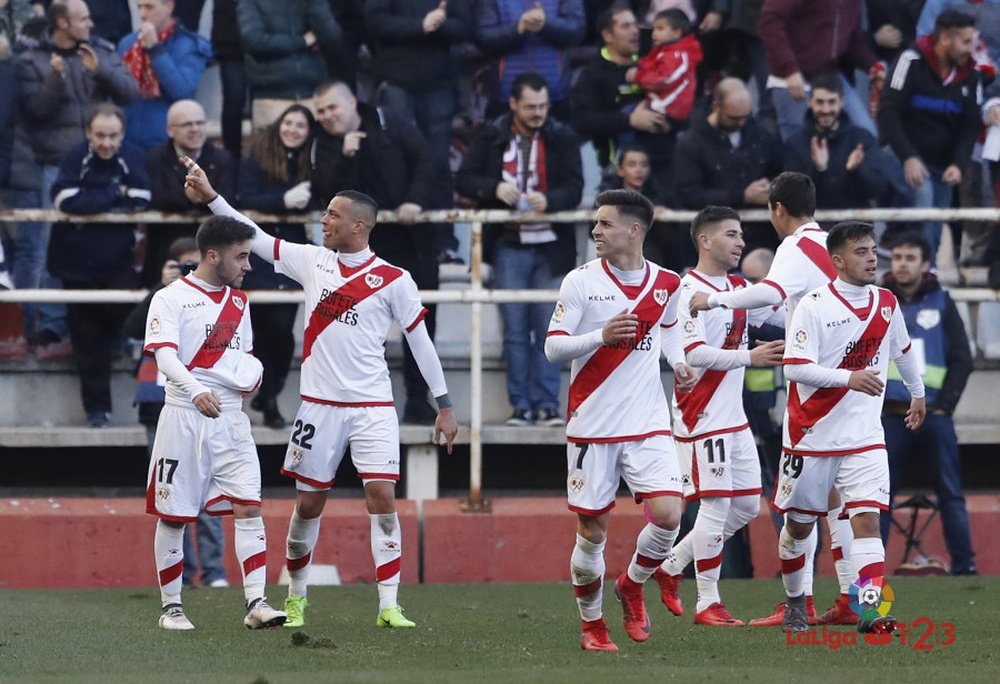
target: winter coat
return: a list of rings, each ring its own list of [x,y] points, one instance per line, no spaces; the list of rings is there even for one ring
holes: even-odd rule
[[[664,114],[673,121],[685,121],[690,117],[698,91],[696,70],[703,58],[701,46],[697,38],[691,33],[676,41],[653,48],[648,54],[638,60],[635,81],[647,94],[647,100],[652,110]]]

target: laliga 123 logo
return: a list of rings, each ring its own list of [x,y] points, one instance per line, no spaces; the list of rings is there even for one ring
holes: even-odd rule
[[[894,593],[891,587],[881,578],[859,577],[851,586],[849,592],[851,610],[864,620],[870,620],[885,616],[889,614],[894,598]]]

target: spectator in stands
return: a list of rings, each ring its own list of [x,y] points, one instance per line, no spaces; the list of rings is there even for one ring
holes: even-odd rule
[[[973,368],[971,353],[963,322],[953,301],[931,272],[930,245],[922,235],[912,234],[899,237],[892,247],[891,271],[884,283],[896,296],[919,359],[926,392],[927,416],[922,426],[915,431],[908,430],[904,424],[908,394],[894,366],[890,365],[882,419],[890,468],[890,502],[899,488],[905,472],[913,472],[911,463],[919,454],[925,458],[937,498],[947,547],[951,557],[951,573],[957,575],[976,574],[969,522],[961,481],[960,458],[956,433],[952,416]],[[891,513],[881,515],[882,539],[887,539],[891,526]]]
[[[296,103],[311,106],[311,96],[316,87],[328,78],[326,62],[327,57],[336,55],[342,38],[342,31],[326,2],[313,0],[243,0],[237,3],[238,26],[246,64],[246,72],[252,103],[252,120],[255,130],[269,125],[290,105]]]
[[[770,180],[781,172],[781,148],[778,140],[758,125],[751,115],[750,93],[744,83],[735,77],[721,80],[713,92],[711,110],[706,118],[694,121],[689,129],[679,136],[673,167],[674,194],[685,208],[698,209],[707,205],[728,206],[736,208],[762,208],[767,206]],[[743,223],[746,251],[762,246],[774,249],[777,245],[777,238],[769,224]]]
[[[167,140],[167,111],[173,102],[194,97],[207,62],[212,57],[211,46],[207,40],[179,23],[173,16],[174,0],[138,0],[137,5],[141,21],[138,32],[130,33],[118,43],[118,52],[138,86],[139,97],[124,109],[130,125],[125,135],[131,143],[146,151]]]
[[[199,573],[202,586],[216,588],[228,586],[225,568],[222,562],[225,542],[220,517],[209,515],[202,507],[197,519],[197,555],[195,549],[191,525],[185,526],[184,541],[184,562],[182,581],[185,586],[193,586]],[[145,336],[147,315],[153,294],[196,268],[200,260],[200,252],[193,237],[180,237],[170,244],[167,259],[161,266],[161,277],[144,300],[130,312],[123,325],[123,330],[127,338],[143,341]],[[140,423],[146,427],[147,451],[151,455],[157,422],[165,401],[165,379],[159,374],[154,356],[144,355],[140,360],[136,376],[137,383],[135,398]]]
[[[844,209],[864,207],[874,200],[883,199],[889,188],[889,183],[880,166],[883,153],[879,148],[875,137],[865,129],[854,125],[844,110],[843,83],[839,74],[824,74],[813,79],[804,126],[786,141],[784,170],[798,172],[811,176],[816,186],[817,207],[827,209]]]
[[[970,163],[972,150],[980,129],[980,108],[983,94],[981,76],[971,58],[975,31],[973,17],[955,10],[947,10],[938,16],[933,35],[921,37],[915,47],[905,51],[894,66],[882,95],[878,116],[881,134],[902,163],[906,182],[916,190],[915,206],[945,208],[952,205],[954,188],[961,183],[963,174]],[[931,266],[935,265],[943,225],[937,221],[926,221],[922,228],[931,248]]]
[[[568,127],[548,116],[548,84],[540,74],[525,71],[512,82],[509,113],[485,125],[470,145],[456,178],[457,191],[485,208],[503,208],[542,213],[574,209],[581,200],[583,181],[578,139]],[[535,424],[553,426],[565,423],[559,413],[560,366],[548,362],[543,351],[553,305],[547,304],[500,304],[508,396],[513,412],[506,424],[520,426]],[[575,266],[575,228],[570,224],[524,223],[491,228],[486,236],[484,258],[492,264],[496,289],[558,289],[562,277]]]
[[[247,84],[243,50],[241,44],[239,31],[233,29],[237,24],[237,0],[213,0],[211,40],[214,56],[219,68],[222,91],[221,124],[221,134],[223,146],[236,161],[242,156],[242,127],[247,97]]]
[[[86,140],[86,123],[94,105],[110,100],[122,107],[137,96],[136,85],[115,52],[113,45],[91,36],[92,22],[87,4],[81,0],[66,0],[52,3],[47,12],[49,33],[37,40],[25,39],[25,48],[18,56],[17,66],[19,111],[16,136],[30,145],[35,165],[40,166],[37,194],[22,196],[21,207],[52,209],[52,188],[59,170],[59,164],[66,152]],[[62,304],[47,304],[38,306],[39,321],[26,321],[33,328],[28,341],[34,345],[38,358],[58,356],[65,352],[66,310]],[[30,252],[35,261],[27,267],[30,277],[25,287],[59,287],[44,269],[52,227],[50,223],[27,223],[19,227],[33,242]]]
[[[835,72],[842,69],[884,72],[869,44],[869,37],[861,28],[862,0],[842,0],[838,2],[815,2],[811,0],[764,0],[758,19],[758,31],[766,47],[769,69],[768,87],[777,118],[781,139],[786,140],[801,127],[807,104],[806,96],[809,82],[817,75]],[[875,135],[876,131],[865,100],[858,95],[851,82],[844,78],[844,107],[852,122]]]
[[[598,16],[598,28],[604,45],[590,63],[583,67],[571,94],[572,125],[580,136],[591,139],[596,149],[601,168],[612,175],[617,157],[617,138],[626,133],[634,133],[634,142],[644,147],[649,154],[653,175],[662,192],[670,187],[669,173],[676,132],[670,125],[665,115],[653,111],[643,101],[643,93],[637,85],[626,80],[627,72],[636,65],[639,33],[634,13],[627,5],[616,2]]]
[[[993,64],[1000,63],[1000,0],[926,0],[922,5],[916,25],[916,36],[930,35],[934,30],[937,18],[946,10],[957,10],[974,18],[978,34],[976,50],[984,50]]]
[[[273,124],[255,134],[247,156],[240,165],[239,201],[243,208],[276,214],[308,212],[319,207],[314,200],[310,184],[311,170],[309,153],[312,147],[313,116],[308,108],[296,104],[285,110]],[[268,304],[255,306],[252,321],[254,332],[254,353],[264,367],[264,376],[257,394],[251,403],[251,409],[263,412],[264,425],[276,429],[284,428],[285,420],[278,408],[277,399],[287,380],[295,344],[293,330],[298,304]],[[277,290],[302,289],[295,281],[276,273],[272,265],[252,254],[250,259],[253,270],[244,277],[243,289]],[[300,223],[264,225],[271,236],[295,243],[304,244],[308,242],[304,225]]]
[[[321,206],[326,206],[338,191],[353,189],[371,196],[379,207],[394,208],[397,214],[397,223],[381,222],[370,238],[371,249],[382,258],[409,271],[420,289],[437,289],[439,281],[437,244],[426,229],[412,226],[418,214],[435,197],[434,184],[438,182],[433,161],[420,131],[404,120],[381,116],[380,111],[358,100],[346,84],[339,82],[325,82],[315,91],[314,106],[320,126],[313,146],[311,180],[312,194]],[[408,346],[404,344],[404,377],[407,398],[403,418],[406,423],[433,424],[437,414],[427,401],[427,387]],[[434,306],[429,306],[425,322],[432,337],[436,319]]]
[[[146,167],[149,173],[152,192],[152,208],[160,211],[205,216],[205,206],[190,201],[182,188],[187,171],[179,159],[183,156],[191,157],[204,170],[213,186],[230,197],[235,196],[236,180],[236,163],[226,151],[206,142],[206,114],[201,105],[193,100],[179,100],[169,107],[165,128],[168,140],[146,153]],[[164,223],[147,225],[143,285],[151,286],[160,280],[160,273],[170,245],[179,237],[194,237],[199,224]]]
[[[917,34],[917,23],[921,13],[921,9],[925,4],[925,0],[870,0],[867,2],[868,24],[874,43],[874,52],[878,58],[888,64],[894,63],[901,53],[914,42]],[[933,21],[927,32],[932,29]]]
[[[151,196],[142,151],[124,140],[125,118],[120,108],[110,104],[100,104],[93,108],[87,122],[87,139],[69,150],[62,162],[52,192],[54,208],[66,213],[82,215],[141,210],[149,206]],[[48,266],[51,273],[62,280],[65,289],[127,289],[137,286],[137,275],[132,267],[135,225],[126,223],[57,223],[49,247]],[[71,304],[67,306],[70,335],[81,381],[81,397],[90,427],[107,427],[112,409],[110,384],[112,359],[120,349],[122,325],[129,307],[105,304]]]
[[[510,97],[513,81],[522,73],[529,71],[540,74],[550,86],[550,105],[553,116],[563,121],[568,121],[571,71],[567,49],[579,43],[585,34],[585,14],[582,0],[537,0],[531,3],[520,0],[482,0],[477,3],[475,33],[477,44],[487,56],[494,59],[492,86],[486,113],[488,121],[504,114]]]
[[[691,21],[685,13],[678,9],[669,9],[658,13],[653,22],[652,38],[654,47],[648,54],[639,59],[634,72],[630,69],[626,74],[626,79],[639,85],[646,94],[645,102],[652,111],[664,114],[671,126],[682,124],[690,117],[698,90],[696,75],[696,70],[703,57],[699,41],[691,32]]]

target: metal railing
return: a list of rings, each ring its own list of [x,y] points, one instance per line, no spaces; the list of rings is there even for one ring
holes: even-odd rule
[[[483,288],[482,266],[483,224],[516,222],[589,223],[593,218],[593,212],[584,210],[539,214],[491,210],[453,210],[425,211],[417,218],[418,223],[467,223],[471,225],[470,284],[467,289],[422,291],[421,295],[426,303],[461,303],[470,305],[470,492],[464,507],[468,510],[481,510],[484,504],[482,489],[482,391],[483,387],[482,308],[484,304],[542,302],[555,302],[559,293],[554,290],[492,290]],[[815,213],[817,221],[827,223],[850,219],[888,222],[947,221],[960,220],[994,222],[1000,221],[1000,208],[965,208],[961,209],[888,209],[822,210]],[[17,209],[0,211],[0,222],[46,222],[183,223],[197,222],[206,216],[155,212],[82,216],[71,216],[52,210]],[[137,303],[147,295],[145,290],[15,290],[0,292],[0,302],[38,303],[47,302],[85,303]],[[968,303],[974,308],[981,302],[1000,301],[1000,292],[984,288],[960,288],[951,290],[952,299]],[[300,303],[305,300],[302,291],[256,291],[250,293],[250,300],[257,304],[280,303]],[[245,214],[260,224],[297,222],[317,223],[322,215],[318,213],[281,216],[249,211]],[[696,215],[694,211],[659,210],[655,221],[687,223]],[[743,221],[769,221],[768,211],[759,209],[740,212]],[[385,223],[397,220],[394,212],[379,212],[379,221]]]

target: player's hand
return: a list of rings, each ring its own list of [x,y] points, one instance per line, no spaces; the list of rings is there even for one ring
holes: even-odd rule
[[[805,80],[803,74],[800,72],[795,72],[786,78],[786,82],[789,95],[796,100],[802,100],[805,96]]]
[[[904,424],[911,430],[917,430],[923,423],[926,416],[926,404],[924,398],[912,398],[911,403],[904,420]]]
[[[221,401],[214,391],[208,391],[195,396],[192,400],[192,402],[202,415],[211,418],[218,418],[221,414]]]
[[[860,370],[852,372],[848,384],[849,389],[873,396],[880,396],[884,388],[884,384],[877,376],[877,371]]]
[[[708,294],[703,292],[694,292],[689,301],[689,312],[692,317],[697,317],[699,311],[706,311],[710,309],[708,298]]]
[[[547,198],[545,194],[537,191],[533,191],[526,193],[525,198],[531,210],[540,213],[545,211],[547,207]]]
[[[515,206],[518,202],[520,196],[520,192],[516,186],[507,182],[499,182],[495,191],[495,196],[503,203],[511,207]]]
[[[405,225],[411,225],[415,223],[418,216],[422,210],[421,206],[415,203],[407,202],[400,205],[397,209],[397,218],[399,223]]]
[[[623,311],[612,317],[604,327],[602,331],[602,337],[604,344],[613,344],[630,339],[634,339],[638,328],[638,316],[629,312],[624,308]]]
[[[827,171],[829,160],[829,149],[827,139],[817,136],[812,136],[810,143],[811,158],[816,171],[823,172]]]
[[[342,146],[342,153],[344,157],[351,158],[358,152],[363,140],[368,136],[364,131],[355,131],[345,134]]]
[[[180,276],[180,269],[179,264],[176,260],[168,259],[164,264],[161,270],[161,281],[162,285],[166,286],[178,279]]]
[[[184,188],[186,196],[193,202],[206,204],[218,197],[218,193],[214,189],[210,183],[205,173],[197,163],[189,157],[183,155],[180,160],[187,170]]]
[[[963,175],[961,169],[957,165],[953,164],[945,168],[942,177],[942,181],[947,184],[955,186],[961,183]]]
[[[853,172],[860,166],[864,159],[864,150],[863,146],[860,142],[850,154],[847,160],[845,168],[849,172]]]
[[[685,363],[679,363],[674,367],[675,385],[675,390],[682,393],[690,392],[694,387],[697,382],[697,376],[694,370]]]
[[[90,45],[86,43],[80,43],[77,47],[77,55],[79,56],[84,67],[89,73],[96,73],[99,63],[99,59],[96,53]]]
[[[929,171],[923,163],[918,157],[914,156],[906,159],[903,166],[905,181],[911,187],[919,187],[929,176]]]
[[[785,345],[783,340],[776,340],[772,341],[759,343],[754,348],[750,350],[751,365],[757,367],[771,367],[781,365]]]
[[[442,434],[444,437],[448,454],[452,453],[453,447],[458,431],[458,425],[454,415],[453,409],[449,408],[439,409],[435,422],[435,431],[434,440],[435,444],[440,444]]]

